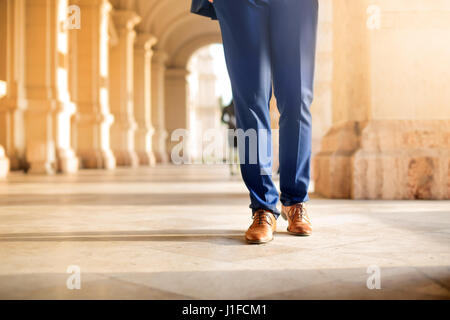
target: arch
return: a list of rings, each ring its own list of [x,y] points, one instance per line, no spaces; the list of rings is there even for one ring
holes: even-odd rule
[[[205,34],[196,38],[192,41],[185,41],[176,52],[172,55],[168,61],[167,65],[165,83],[165,101],[166,127],[170,135],[171,131],[181,128],[189,129],[190,113],[188,99],[188,85],[187,78],[188,74],[187,66],[190,59],[197,50],[208,45],[216,43],[221,43],[221,38],[219,34],[215,33]],[[174,144],[168,138],[167,145],[167,150],[171,150]]]
[[[188,122],[188,103],[187,99],[188,85],[186,78],[188,74],[187,65],[190,58],[195,51],[207,45],[222,42],[220,30],[218,22],[190,13],[190,0],[137,0],[136,11],[142,18],[142,23],[137,27],[139,31],[151,34],[157,38],[157,42],[154,46],[155,52],[164,53],[167,57],[164,63],[162,75],[157,81],[163,81],[159,84],[164,88],[163,92],[159,91],[159,95],[163,94],[159,108],[164,109],[164,126],[166,130],[170,131],[176,128],[187,128]],[[166,143],[170,145],[169,138]]]
[[[208,34],[204,34],[196,38],[192,41],[187,41],[170,57],[169,61],[170,65],[179,68],[185,68],[190,58],[194,52],[201,48],[210,44],[221,43],[222,41],[220,34],[212,33]]]

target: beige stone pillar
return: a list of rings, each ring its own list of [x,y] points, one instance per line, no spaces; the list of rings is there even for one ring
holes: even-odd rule
[[[71,147],[71,118],[75,111],[75,105],[71,102],[68,87],[68,36],[65,24],[67,13],[67,0],[56,0],[52,1],[38,0],[25,0],[25,9],[26,24],[25,31],[25,88],[28,106],[26,113],[26,155],[30,168],[29,173],[51,173],[56,170],[68,173],[78,171],[78,161]]]
[[[24,118],[24,111],[26,107],[26,101],[24,95],[24,29],[25,25],[24,14],[24,0],[0,0],[0,81],[2,81],[5,89],[5,93],[0,92],[0,143],[4,146],[6,154],[9,157],[12,170],[24,169],[25,165],[25,141]]]
[[[137,124],[137,129],[135,139],[135,145],[137,154],[141,165],[155,165],[155,158],[152,148],[152,137],[154,130],[151,121],[151,58],[153,53],[151,48],[156,42],[156,38],[149,34],[138,34],[135,45],[134,52],[134,113]]]
[[[165,81],[166,84],[165,89],[165,123],[168,134],[168,137],[166,141],[167,145],[167,151],[169,156],[173,146],[179,143],[179,141],[171,142],[171,136],[172,132],[177,129],[185,129],[189,128],[189,121],[187,103],[187,80],[188,72],[186,68],[169,68],[166,70]]]
[[[77,105],[76,130],[76,150],[83,168],[100,168],[111,169],[115,168],[115,160],[110,145],[110,128],[114,119],[110,111],[109,100],[109,39],[108,35],[111,5],[107,0],[76,0],[76,4],[80,7],[82,14],[82,29],[70,31],[76,38],[75,47],[72,52],[75,56],[76,64],[75,71],[75,87],[76,95],[74,99]]]
[[[279,120],[280,116],[275,97],[273,93],[270,103],[270,116],[271,120],[272,138],[272,173],[275,177],[277,175],[279,167]]]
[[[168,160],[168,156],[166,146],[167,133],[165,125],[165,78],[167,55],[166,53],[160,50],[156,50],[153,55],[152,60],[151,78],[152,96],[151,98],[152,102],[152,121],[154,129],[153,142],[153,149],[157,163],[166,163]]]
[[[335,198],[374,199],[450,199],[450,92],[444,79],[450,79],[450,45],[445,40],[450,32],[450,3],[446,2],[400,0],[396,1],[339,0],[333,2],[333,125],[323,141],[321,152],[315,157],[315,186],[318,193]]]
[[[195,52],[188,65],[189,74],[187,76],[189,84],[197,88],[194,95],[191,96],[189,89],[188,105],[186,111],[186,123],[188,123],[189,135],[190,142],[183,152],[187,159],[191,159],[196,161],[222,161],[224,157],[229,158],[231,150],[228,149],[228,133],[221,122],[221,112],[220,103],[216,87],[217,83],[217,76],[214,69],[214,59],[211,47],[205,47]],[[224,150],[209,150],[208,154],[204,154],[206,150],[203,139],[209,130],[216,130],[217,133],[222,132],[213,138],[216,147],[223,146]],[[181,78],[180,80],[173,83],[182,90],[183,82]],[[183,69],[179,69],[181,74],[182,78]],[[179,102],[183,105],[183,101]],[[182,121],[179,125],[183,125]]]
[[[7,24],[6,26],[7,19],[6,15],[7,9],[7,4],[5,0],[1,0],[0,3],[0,122],[0,141],[6,140],[7,131],[6,128],[7,121],[4,114],[8,109],[3,109],[5,105],[3,105],[5,97],[7,94],[7,63],[6,65],[7,57]],[[6,156],[4,148],[0,144],[0,179],[4,178],[8,174],[10,165],[9,160]]]
[[[332,21],[332,10],[333,0],[320,0],[319,7],[318,34],[317,39],[314,90],[314,100],[311,106],[312,124],[312,156],[316,155],[320,150],[321,140],[331,127],[332,121],[332,67],[333,63],[332,54],[332,36],[333,32]]]
[[[112,12],[113,19],[118,36],[118,43],[110,49],[110,106],[115,120],[111,128],[111,146],[116,158],[117,165],[124,166],[138,166],[139,160],[135,150],[135,133],[137,126],[134,115],[134,99],[133,95],[134,69],[134,43],[136,35],[134,29],[135,25],[141,21],[140,17],[132,11],[122,10]]]
[[[5,153],[4,149],[1,145],[0,147],[0,179],[1,179],[7,176],[10,167],[9,160],[6,156]]]

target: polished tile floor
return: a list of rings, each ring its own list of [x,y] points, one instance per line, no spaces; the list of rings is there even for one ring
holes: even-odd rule
[[[308,206],[315,227],[312,237],[297,237],[286,234],[286,222],[279,219],[278,232],[274,241],[266,245],[247,245],[242,235],[250,222],[247,193],[239,178],[229,178],[226,166],[161,166],[156,168],[122,169],[110,172],[97,170],[81,172],[72,176],[28,176],[15,172],[5,181],[0,183],[0,299],[321,299],[382,299],[450,299],[450,201],[364,201],[330,200],[313,197]],[[381,289],[368,290],[367,279],[374,274],[367,273],[369,266],[379,268]],[[80,269],[81,289],[68,290],[66,282],[73,283],[73,275],[66,272],[71,265]]]

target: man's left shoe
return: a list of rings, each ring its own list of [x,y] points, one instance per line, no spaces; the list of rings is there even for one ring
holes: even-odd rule
[[[308,215],[305,207],[305,203],[298,203],[291,206],[282,206],[281,214],[284,219],[288,221],[288,226],[287,231],[292,234],[300,236],[308,236],[312,234],[312,225],[310,219]]]

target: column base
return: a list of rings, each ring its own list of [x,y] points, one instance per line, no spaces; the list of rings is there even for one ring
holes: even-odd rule
[[[57,154],[57,168],[58,172],[69,174],[78,172],[79,166],[79,161],[72,150],[67,150],[63,149],[65,150],[58,150],[56,156]]]
[[[76,117],[75,125],[77,131],[76,138],[77,152],[82,168],[91,169],[104,169],[111,170],[116,167],[116,161],[112,152],[109,148],[109,137],[106,136],[105,132],[109,133],[110,127],[114,120],[112,114],[105,112],[101,113],[97,112],[79,112]],[[102,110],[101,105],[85,103],[78,106],[84,110]]]
[[[134,151],[113,151],[116,159],[116,165],[119,166],[123,166],[130,167],[134,168],[139,166],[139,159],[137,155]]]
[[[135,147],[136,153],[139,159],[139,164],[145,166],[151,166],[155,165],[156,160],[154,154],[152,150],[152,137],[154,133],[154,129],[149,124],[143,123],[138,124],[138,128],[135,133]]]
[[[55,174],[55,164],[52,162],[32,162],[30,163],[29,164],[29,168],[27,172],[29,174],[33,174],[40,175],[44,174],[45,175],[51,175]]]
[[[12,171],[17,171],[27,169],[27,166],[26,161],[24,156],[9,155],[10,169]]]
[[[156,129],[153,138],[154,153],[155,159],[157,163],[167,163],[169,160],[169,156],[166,150],[166,139],[168,135],[166,131],[164,130],[160,130]]]
[[[447,137],[450,135],[450,120],[373,120],[364,122],[349,122],[332,127],[323,140],[322,149],[314,159],[314,170],[315,192],[329,198],[378,199],[450,199],[450,143]]]
[[[84,151],[79,151],[78,154],[81,163],[81,167],[87,169],[102,169],[111,170],[115,169],[116,165],[116,161],[112,152],[109,152],[101,150],[88,150]]]
[[[135,135],[137,124],[132,120],[128,119],[128,122],[117,122],[113,123],[110,129],[110,134],[111,148],[114,156],[116,160],[116,165],[119,166],[135,167],[139,166],[139,159],[136,153],[135,145],[136,145],[135,139]],[[116,120],[120,118],[120,115],[115,115]]]
[[[2,145],[4,146],[8,145],[8,150],[5,150],[5,155],[9,160],[9,170],[13,171],[26,169],[25,152],[25,109],[27,104],[25,100],[16,96],[17,95],[16,88],[14,87],[10,97],[6,96],[0,99],[0,131],[3,131],[5,140]]]
[[[139,152],[138,150],[137,155],[139,159],[139,164],[145,166],[154,166],[156,163],[156,159],[153,153],[154,152]]]
[[[10,164],[9,160],[5,155],[3,147],[0,147],[0,178],[2,178],[6,177],[10,169]]]
[[[163,163],[168,163],[169,159],[169,156],[164,152],[155,152],[155,157],[156,163],[160,163],[165,164]]]

